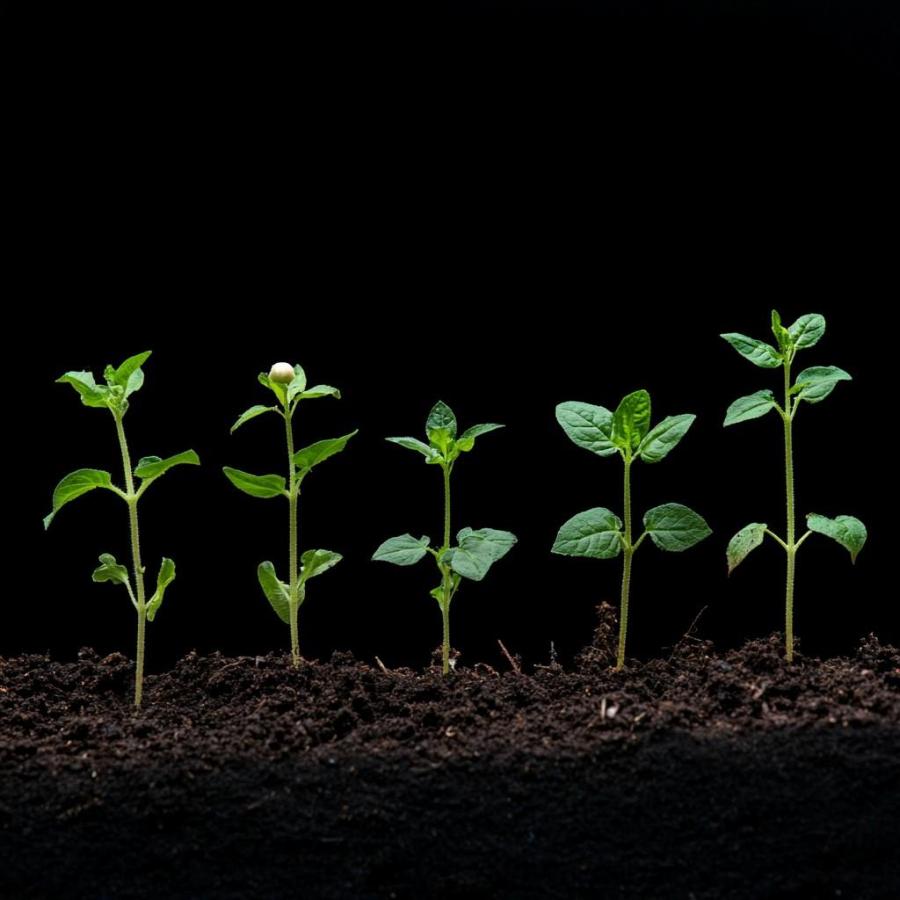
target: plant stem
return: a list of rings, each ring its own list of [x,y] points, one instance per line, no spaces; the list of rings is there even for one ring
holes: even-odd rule
[[[289,466],[289,606],[292,663],[297,668],[300,661],[298,616],[299,610],[298,547],[298,487],[296,477],[296,468],[294,464],[294,443],[292,425],[292,417],[289,402],[285,398],[284,407],[284,415]]]
[[[144,577],[144,570],[141,561],[137,507],[138,499],[135,492],[130,455],[124,430],[122,413],[113,413],[121,452],[126,490],[126,501],[128,505],[132,556],[136,588],[137,621],[136,660],[134,703],[136,708],[140,708],[142,700],[145,647],[146,613]]]
[[[792,437],[792,422],[793,416],[791,407],[790,384],[791,361],[789,356],[784,363],[784,408],[783,412],[785,459],[786,510],[787,517],[786,530],[786,548],[787,556],[786,579],[785,635],[786,645],[786,657],[789,662],[793,660],[794,643],[793,622],[793,608],[795,573],[795,565],[797,545],[795,538],[794,475]]]
[[[449,615],[452,585],[450,568],[442,564],[443,594],[443,601],[441,605],[443,634],[442,645],[442,674],[446,676],[450,670],[449,662],[450,656],[450,638]],[[450,483],[451,465],[442,465],[444,490],[444,523],[442,548],[445,552],[449,548],[451,531],[451,500]]]
[[[634,552],[632,540],[631,503],[631,482],[630,475],[632,460],[629,452],[624,458],[624,542],[623,553],[624,557],[621,589],[619,634],[616,670],[620,671],[624,668],[629,602],[632,557]]]

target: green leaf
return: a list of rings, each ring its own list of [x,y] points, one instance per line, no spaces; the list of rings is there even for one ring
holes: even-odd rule
[[[258,374],[258,381],[264,386],[272,390],[283,405],[285,403],[287,395],[287,385],[271,381],[267,373],[262,372]]]
[[[430,443],[446,455],[450,442],[457,436],[457,422],[453,411],[443,401],[438,401],[431,410],[426,421],[426,433]]]
[[[101,564],[92,574],[92,580],[97,583],[108,582],[117,583],[130,587],[128,569],[123,565],[118,563],[113,555],[105,553],[100,555],[99,560]]]
[[[232,433],[245,423],[269,411],[278,411],[278,407],[274,406],[254,405],[241,414],[231,428],[229,433]]]
[[[476,425],[469,428],[456,440],[456,448],[461,452],[470,452],[474,446],[476,438],[482,435],[506,427],[502,424],[491,423]]]
[[[302,470],[308,470],[343,450],[350,439],[358,433],[358,429],[350,433],[334,439],[326,439],[308,446],[296,452],[293,459],[295,466]]]
[[[158,611],[162,604],[166,588],[175,580],[175,563],[169,558],[163,557],[157,578],[157,588],[147,605],[146,610],[147,621],[153,622]]]
[[[238,489],[252,496],[260,498],[270,498],[282,495],[286,492],[286,485],[284,476],[272,474],[259,476],[229,467],[224,467],[223,471],[226,476]]]
[[[737,333],[727,333],[719,335],[724,339],[739,353],[757,366],[765,368],[775,368],[783,364],[783,356],[770,345],[762,341]]]
[[[651,402],[649,393],[645,390],[639,390],[625,396],[620,403],[613,415],[612,440],[619,447],[636,450],[647,433],[649,429],[651,410]]]
[[[867,538],[867,531],[865,525],[858,519],[851,516],[841,515],[833,519],[817,514],[808,514],[807,519],[807,526],[810,530],[830,537],[848,550],[854,563]]]
[[[337,388],[327,385],[317,385],[294,395],[300,400],[313,399],[328,396],[333,396],[337,399],[341,399],[341,393]]]
[[[164,459],[154,456],[141,458],[134,470],[134,476],[144,479],[155,479],[173,467],[181,464],[200,465],[199,457],[194,450],[188,450]]]
[[[413,565],[422,559],[428,551],[430,538],[426,536],[416,539],[411,535],[407,533],[387,540],[380,545],[372,556],[372,561],[385,561],[401,566]]]
[[[816,366],[805,369],[797,375],[790,393],[797,393],[800,400],[805,400],[810,403],[816,403],[826,398],[834,389],[839,381],[848,381],[853,379],[846,371],[834,366]]]
[[[272,562],[264,561],[258,565],[257,574],[259,583],[266,597],[274,611],[284,623],[290,624],[290,593],[288,585],[278,579]]]
[[[750,523],[735,534],[731,539],[727,547],[726,554],[729,576],[748,554],[762,543],[768,526],[764,523]]]
[[[53,492],[51,513],[46,516],[43,521],[45,530],[49,525],[62,506],[88,492],[96,488],[113,489],[110,473],[102,470],[85,468],[71,472],[60,481]]]
[[[655,544],[662,549],[669,551],[682,551],[696,544],[711,534],[711,530],[701,516],[686,506],[676,503],[667,503],[651,509],[645,514],[643,521],[646,530]]]
[[[441,456],[438,451],[415,438],[411,437],[390,437],[385,440],[421,453],[425,456],[427,461],[430,462]]]
[[[612,431],[613,413],[603,407],[576,401],[568,401],[556,405],[556,419],[573,443],[603,457],[615,454],[618,450],[612,439]]]
[[[460,531],[457,537],[459,546],[453,549],[452,555],[446,553],[443,561],[451,566],[456,573],[471,580],[478,581],[483,579],[492,565],[508,553],[518,540],[511,532],[487,528],[475,530],[466,527]]]
[[[126,397],[141,387],[144,379],[141,367],[151,355],[152,351],[147,351],[128,358],[115,370],[111,377],[111,382],[123,387]]]
[[[302,555],[301,560],[302,565],[300,575],[301,584],[323,573],[334,566],[342,560],[342,555],[332,551],[320,549],[306,550]]]
[[[648,463],[655,463],[663,459],[680,441],[692,425],[696,418],[695,414],[683,414],[665,418],[650,430],[637,449],[642,460]]]
[[[724,427],[763,416],[777,405],[771,390],[765,389],[737,399],[728,408],[723,425]]]
[[[304,369],[298,364],[294,364],[294,378],[287,387],[287,391],[288,401],[292,400],[296,395],[305,391],[307,386],[307,379]]]
[[[816,344],[825,333],[826,325],[824,317],[818,314],[806,314],[798,318],[794,324],[790,326],[788,330],[794,345],[797,349],[810,347]]]
[[[103,408],[108,406],[107,400],[110,394],[109,388],[104,385],[97,385],[92,373],[87,371],[70,371],[56,379],[56,383],[68,383],[79,393],[82,403],[86,406],[94,408]]]
[[[773,309],[771,312],[771,325],[772,331],[777,341],[782,354],[789,352],[793,347],[793,339],[789,331],[783,325],[778,311]]]
[[[605,508],[599,507],[586,510],[569,519],[560,528],[552,548],[553,553],[561,555],[608,559],[618,556],[622,549],[622,522],[613,512]]]

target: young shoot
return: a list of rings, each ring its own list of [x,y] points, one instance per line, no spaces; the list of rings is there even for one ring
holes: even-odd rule
[[[443,627],[442,656],[442,674],[447,675],[450,670],[450,634],[449,619],[450,607],[463,579],[481,581],[494,563],[507,554],[518,539],[511,533],[489,528],[473,529],[467,526],[456,533],[457,544],[451,547],[451,475],[461,454],[470,452],[479,436],[503,427],[498,424],[474,425],[458,436],[456,416],[446,404],[438,402],[429,413],[426,423],[427,444],[413,437],[390,437],[388,441],[422,454],[427,464],[439,466],[443,476],[444,510],[442,544],[433,548],[429,536],[416,538],[407,533],[387,540],[378,547],[372,558],[402,566],[414,565],[428,553],[435,559],[441,583],[429,593],[440,607]]]
[[[833,519],[817,514],[808,514],[806,520],[807,530],[798,538],[796,534],[793,447],[793,421],[803,401],[814,404],[826,398],[840,381],[853,380],[847,372],[835,366],[813,366],[800,371],[792,381],[792,365],[798,351],[814,346],[824,334],[826,325],[824,317],[818,314],[805,314],[789,327],[783,327],[778,311],[771,312],[771,326],[778,349],[765,342],[737,333],[729,333],[720,335],[739,353],[760,368],[781,368],[783,375],[783,404],[777,402],[771,390],[765,389],[737,399],[727,410],[724,427],[760,417],[774,409],[782,420],[785,457],[786,529],[784,538],[778,536],[764,523],[752,522],[736,533],[729,543],[726,552],[729,575],[768,535],[785,550],[787,558],[785,608],[786,660],[793,661],[794,643],[793,610],[796,555],[799,548],[812,533],[820,533],[830,537],[848,550],[854,563],[867,538],[866,528],[859,519],[844,514]]]
[[[90,371],[69,371],[56,381],[70,384],[78,393],[84,406],[109,410],[114,420],[123,467],[124,490],[114,485],[110,472],[97,469],[77,469],[62,479],[53,492],[51,513],[44,519],[45,530],[65,504],[96,488],[109,490],[125,501],[128,508],[132,558],[132,573],[107,552],[99,556],[100,565],[92,574],[94,582],[109,582],[123,585],[137,613],[136,667],[134,694],[134,705],[139,708],[142,702],[146,621],[153,621],[162,603],[166,589],[175,577],[175,565],[171,559],[164,557],[158,570],[156,590],[150,598],[146,598],[144,576],[146,570],[141,561],[138,503],[150,485],[171,468],[181,464],[199,465],[200,460],[192,449],[164,459],[156,456],[142,457],[133,469],[124,428],[124,417],[129,408],[129,397],[142,387],[144,380],[143,365],[152,353],[148,351],[126,359],[118,368],[107,365],[104,374],[105,384],[98,384]],[[141,482],[135,487],[135,478]]]
[[[270,411],[284,420],[288,463],[288,475],[255,475],[230,467],[222,470],[235,487],[252,497],[263,498],[286,497],[289,505],[289,574],[287,583],[280,580],[271,561],[259,563],[257,576],[264,595],[279,618],[290,627],[292,663],[298,667],[300,660],[298,618],[299,608],[305,601],[308,580],[329,570],[342,559],[342,555],[329,550],[309,549],[300,556],[298,538],[298,503],[302,483],[313,468],[343,450],[357,430],[337,438],[322,440],[295,451],[294,445],[293,418],[302,401],[328,397],[340,398],[339,389],[326,385],[307,386],[307,378],[301,366],[280,362],[274,364],[268,374],[260,373],[257,380],[272,392],[277,400],[273,406],[254,405],[240,415],[231,429],[232,433],[245,423]]]
[[[651,401],[647,390],[638,390],[624,397],[614,413],[603,407],[575,401],[560,403],[556,409],[557,420],[572,442],[602,457],[619,454],[624,464],[624,522],[608,508],[596,507],[577,514],[561,526],[552,549],[555,554],[606,559],[622,554],[624,558],[620,600],[619,634],[616,670],[624,668],[633,555],[648,536],[661,550],[682,551],[696,544],[711,533],[706,521],[689,507],[676,503],[667,503],[650,509],[643,517],[644,530],[635,541],[633,534],[631,491],[631,467],[639,459],[647,463],[658,463],[680,442],[696,418],[692,413],[667,417],[651,428]]]

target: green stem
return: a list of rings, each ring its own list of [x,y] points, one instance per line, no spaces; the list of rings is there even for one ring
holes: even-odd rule
[[[123,466],[127,505],[129,509],[129,517],[132,557],[136,589],[137,625],[134,703],[136,708],[140,708],[142,700],[145,648],[146,610],[144,580],[144,570],[141,560],[137,506],[138,498],[135,492],[130,455],[124,430],[122,413],[114,413]]]
[[[442,674],[446,676],[450,670],[450,636],[449,615],[452,587],[451,572],[449,567],[442,564],[443,600],[441,604],[443,637],[442,642]],[[444,522],[442,550],[446,551],[450,547],[451,525],[451,500],[450,483],[451,465],[443,465],[444,500]]]
[[[789,662],[793,660],[794,645],[793,614],[795,567],[797,544],[795,540],[795,500],[792,434],[793,413],[791,407],[790,383],[791,361],[787,357],[784,364],[784,409],[783,413],[785,460],[786,512],[787,516],[786,531],[786,547],[787,557],[786,580],[785,635],[786,645],[786,657]]]
[[[289,606],[292,663],[296,668],[300,663],[298,618],[299,610],[298,545],[298,487],[294,462],[294,443],[292,425],[292,413],[287,399],[284,401],[284,415],[289,466]]]
[[[632,557],[635,549],[632,543],[631,498],[631,481],[630,474],[632,461],[630,453],[624,457],[625,462],[624,475],[624,540],[623,553],[624,557],[621,589],[619,634],[616,670],[624,668],[628,619]]]

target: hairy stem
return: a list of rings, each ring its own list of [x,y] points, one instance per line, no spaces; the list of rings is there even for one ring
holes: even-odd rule
[[[630,474],[632,462],[630,453],[625,457],[624,478],[624,524],[623,571],[621,588],[619,634],[616,671],[620,671],[624,667],[628,618],[632,557],[635,549],[632,543],[631,490],[631,481]]]
[[[786,553],[787,551],[785,624],[786,658],[792,662],[794,649],[793,610],[796,550],[798,545],[795,540],[795,498],[792,434],[792,417],[790,387],[791,361],[787,358],[784,364],[784,412],[783,416],[784,430],[786,503]]]
[[[138,499],[134,489],[131,460],[124,429],[122,413],[114,413],[117,433],[121,453],[129,517],[132,558],[136,589],[137,624],[134,704],[137,709],[142,703],[145,647],[146,613],[144,578],[144,570],[141,560],[138,515],[137,509]]]
[[[442,674],[446,676],[450,670],[450,638],[449,615],[452,587],[451,572],[449,566],[442,565],[443,602],[441,604],[443,637],[442,642]],[[451,524],[451,500],[450,483],[451,465],[442,465],[444,492],[444,521],[442,550],[446,551],[450,546]]]
[[[289,606],[292,663],[296,667],[300,665],[298,616],[299,612],[298,542],[298,488],[294,460],[294,445],[291,409],[286,398],[284,408],[284,417],[286,429],[286,438],[289,466]]]

